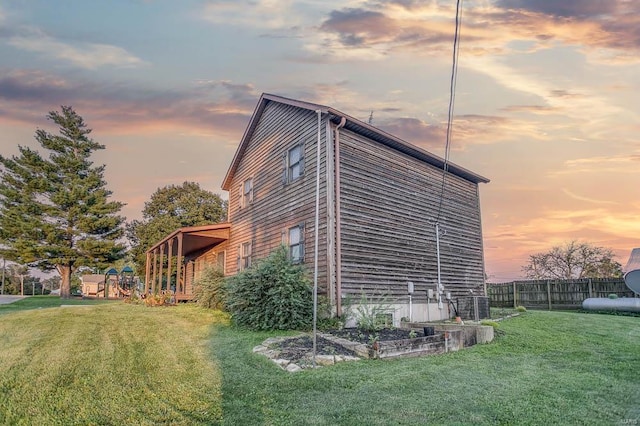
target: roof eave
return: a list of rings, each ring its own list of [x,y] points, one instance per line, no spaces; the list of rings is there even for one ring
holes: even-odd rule
[[[348,115],[338,110],[323,105],[306,102],[270,94],[263,93],[260,98],[231,163],[222,184],[222,189],[227,191],[231,190],[231,182],[236,171],[240,160],[265,108],[268,103],[273,101],[313,111],[318,111],[329,114],[334,117],[333,122],[338,124],[343,116],[346,120],[345,128],[381,143],[441,169],[445,169],[445,160],[438,156],[405,141],[382,130]],[[489,183],[489,179],[453,163],[447,162],[446,166],[448,171],[474,183]]]
[[[309,110],[318,111],[325,113],[329,112],[329,108],[325,106],[302,101],[266,93],[263,93],[259,100],[234,156],[229,168],[222,183],[222,189],[228,191],[230,190],[231,181],[236,170],[239,162],[253,133],[266,106],[269,102],[273,101]]]
[[[343,116],[346,120],[345,128],[350,130],[388,146],[434,166],[440,169],[444,169],[445,163],[444,159],[421,148],[405,141],[378,128],[368,124],[332,108],[327,111],[336,118],[332,121],[337,124]],[[489,179],[451,162],[447,162],[447,168],[450,172],[474,183],[490,183]]]

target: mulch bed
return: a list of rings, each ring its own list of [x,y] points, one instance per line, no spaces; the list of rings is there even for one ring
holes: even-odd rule
[[[386,328],[375,331],[366,331],[356,328],[344,328],[346,329],[332,330],[326,333],[355,342],[369,344],[375,341],[387,341],[409,339],[413,337],[424,337],[423,331],[417,332],[415,336],[411,336],[409,330],[393,328]]]
[[[313,349],[313,340],[311,336],[303,336],[295,338],[289,339],[270,346],[280,351],[279,358],[287,359],[295,362],[306,357]],[[333,355],[356,356],[354,352],[321,337],[317,336],[316,343],[316,353],[319,355]]]
[[[422,337],[425,335],[419,331],[416,336],[411,336],[409,330],[390,328],[382,329],[374,332],[366,331],[356,328],[345,328],[345,329],[325,331],[324,333],[359,343],[370,344],[374,341],[384,341],[408,339],[415,337]],[[269,346],[279,352],[279,358],[290,360],[296,362],[303,359],[309,355],[313,349],[313,340],[311,336],[301,336],[295,338],[287,339]],[[316,353],[319,355],[332,355],[357,356],[355,353],[339,345],[317,335],[316,346]]]

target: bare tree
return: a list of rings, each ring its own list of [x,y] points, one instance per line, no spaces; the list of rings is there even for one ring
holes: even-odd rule
[[[25,277],[29,277],[29,267],[25,265],[20,265],[15,263],[8,266],[11,276],[17,279],[19,278],[20,286],[20,294],[24,296],[24,283]]]
[[[611,249],[600,247],[584,242],[579,242],[574,240],[559,246],[555,246],[546,252],[530,255],[528,262],[522,269],[526,277],[532,279],[563,279],[613,277],[622,277],[622,266],[614,258],[614,254]]]

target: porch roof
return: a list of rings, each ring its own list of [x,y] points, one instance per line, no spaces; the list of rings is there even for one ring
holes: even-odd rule
[[[171,244],[173,254],[184,256],[213,245],[220,243],[229,239],[231,223],[227,222],[217,224],[180,228],[171,233],[148,249],[146,253],[152,253],[164,244]],[[178,240],[181,235],[182,239],[182,251],[178,254]]]

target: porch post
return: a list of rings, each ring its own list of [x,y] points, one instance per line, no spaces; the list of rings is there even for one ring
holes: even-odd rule
[[[151,254],[148,250],[146,254],[145,275],[145,288],[144,293],[147,294],[149,289],[149,283],[151,276]]]
[[[159,266],[159,274],[158,291],[161,292],[163,288],[162,287],[163,274],[164,253],[164,244],[160,245]]]
[[[186,293],[186,285],[187,275],[187,271],[189,267],[189,263],[187,261],[183,266],[183,272],[182,277],[183,275],[182,288],[182,294],[185,295]]]
[[[153,251],[153,271],[151,285],[151,290],[152,294],[155,294],[156,283],[157,277],[157,249],[156,247]]]
[[[168,250],[167,258],[168,262],[167,273],[167,290],[170,290],[171,277],[172,273],[172,258],[173,252],[172,254],[173,239],[171,239],[167,242],[168,246]]]
[[[183,242],[183,234],[180,232],[178,235],[177,259],[176,272],[176,293],[178,293],[178,289],[181,288],[181,293],[184,293],[184,279],[182,277],[183,269],[184,269],[182,264],[183,260],[182,258]],[[180,287],[180,283],[181,277],[182,279],[182,287]]]

